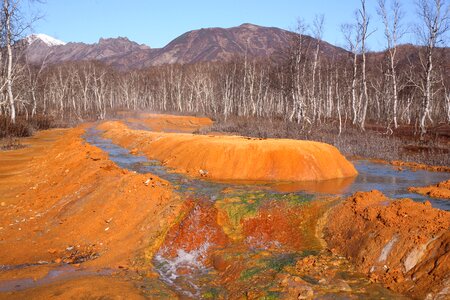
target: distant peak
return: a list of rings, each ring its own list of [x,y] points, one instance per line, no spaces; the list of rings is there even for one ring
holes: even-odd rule
[[[120,37],[120,36],[116,38],[100,38],[99,41],[100,45],[102,43],[113,42],[117,41],[132,42],[126,37]]]
[[[33,34],[29,35],[26,39],[27,40],[29,44],[31,44],[38,40],[44,43],[48,46],[50,47],[54,46],[65,45],[66,43],[62,41],[48,35],[44,34],[40,33],[42,34]]]
[[[238,27],[243,27],[251,29],[255,29],[261,27],[259,26],[254,24],[248,23],[244,23],[242,24]]]

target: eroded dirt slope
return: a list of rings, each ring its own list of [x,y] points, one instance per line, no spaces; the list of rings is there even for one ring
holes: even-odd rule
[[[329,245],[334,251],[347,257],[354,263],[359,270],[367,274],[372,280],[380,282],[392,289],[418,299],[423,299],[428,296],[432,299],[447,299],[450,295],[450,212],[432,208],[429,202],[423,203],[416,203],[409,199],[395,200],[388,199],[381,193],[377,191],[358,192],[333,209],[329,215],[327,224],[325,237]]]

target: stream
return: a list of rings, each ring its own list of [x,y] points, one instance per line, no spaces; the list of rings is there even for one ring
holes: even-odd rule
[[[437,208],[450,210],[450,203],[407,192],[407,187],[429,185],[448,179],[448,174],[424,171],[396,170],[391,166],[362,160],[352,161],[360,174],[355,178],[303,183],[243,182],[215,182],[192,178],[172,172],[157,161],[148,159],[142,155],[131,155],[129,151],[101,137],[101,132],[91,127],[84,136],[87,142],[100,148],[109,154],[110,159],[122,168],[144,174],[151,173],[170,182],[174,188],[185,199],[186,207],[182,220],[170,228],[161,247],[153,259],[153,264],[161,282],[184,298],[222,299],[246,296],[267,299],[277,299],[292,291],[296,294],[313,295],[321,299],[376,298],[403,298],[377,284],[371,283],[363,275],[358,273],[342,258],[327,252],[316,232],[317,223],[324,212],[337,203],[337,197],[347,196],[357,191],[379,190],[391,198],[409,198],[421,202],[428,200]],[[152,283],[147,288],[150,294]],[[307,268],[311,260],[315,262]]]

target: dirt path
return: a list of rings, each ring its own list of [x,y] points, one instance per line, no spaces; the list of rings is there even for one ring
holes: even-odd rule
[[[107,155],[98,149],[85,143],[81,137],[84,132],[83,127],[65,130],[53,130],[41,132],[34,137],[26,140],[27,148],[13,151],[0,152],[1,169],[0,186],[0,289],[0,297],[12,297],[11,293],[1,293],[9,281],[29,278],[46,280],[53,270],[59,270],[65,276],[65,272],[60,270],[61,266],[70,266],[76,269],[66,272],[76,274],[85,272],[94,275],[98,272],[109,275],[128,270],[134,273],[137,259],[145,259],[144,250],[148,253],[158,246],[159,237],[177,216],[180,207],[180,199],[172,192],[168,183],[154,176],[151,185],[143,184],[148,180],[148,176],[136,174],[119,168],[108,159]],[[88,295],[97,287],[89,280],[84,291],[79,291]],[[37,288],[36,295],[51,295],[50,290]],[[97,279],[103,286],[108,285],[108,280],[103,277]],[[113,279],[110,284],[119,293],[118,287]],[[56,283],[54,297],[58,294],[56,290],[62,287]],[[33,290],[20,295],[32,295]],[[93,295],[101,296],[101,291],[96,291]],[[125,284],[127,294],[131,285]],[[17,284],[27,285],[25,280]],[[112,293],[105,288],[106,295]],[[66,286],[73,285],[67,281]]]

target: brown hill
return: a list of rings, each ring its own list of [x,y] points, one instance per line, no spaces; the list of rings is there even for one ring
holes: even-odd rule
[[[289,46],[296,34],[292,32],[273,27],[264,27],[246,23],[236,27],[228,28],[206,28],[190,31],[176,38],[163,48],[153,49],[145,45],[140,45],[123,37],[106,39],[101,39],[96,44],[71,43],[55,45],[46,43],[36,38],[28,47],[26,53],[29,61],[36,64],[42,63],[44,59],[51,64],[70,61],[97,60],[121,69],[135,69],[152,66],[177,63],[184,64],[189,63],[215,61],[226,61],[238,56],[247,56],[253,58],[263,57],[280,58]],[[344,50],[322,41],[322,54],[331,55],[344,52]],[[317,42],[312,37],[304,36],[305,42]]]

